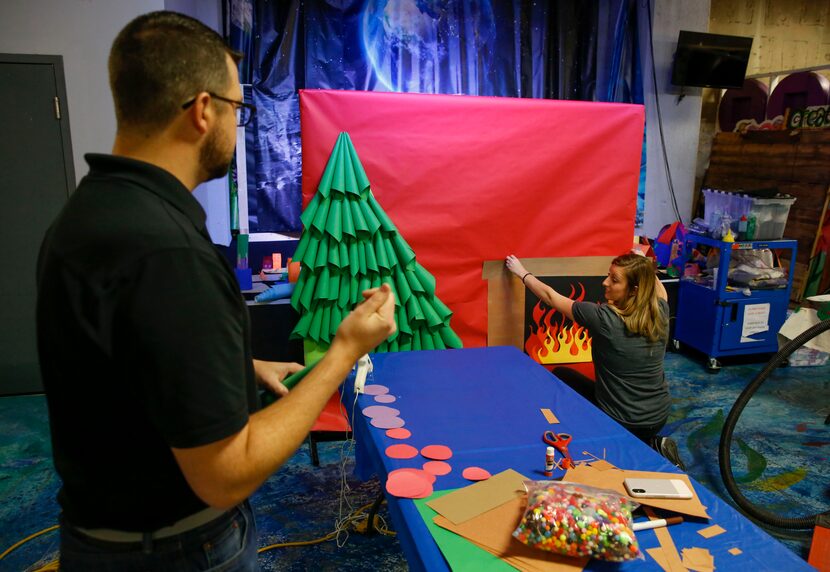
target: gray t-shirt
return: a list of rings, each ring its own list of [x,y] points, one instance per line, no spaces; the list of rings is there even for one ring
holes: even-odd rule
[[[614,419],[632,426],[643,427],[664,423],[668,417],[670,406],[670,396],[663,369],[666,341],[649,342],[645,337],[630,333],[619,315],[607,305],[587,302],[574,302],[573,315],[576,322],[588,329],[592,339],[592,353],[596,376],[596,399],[601,408]],[[667,331],[669,310],[666,300],[660,300],[659,305],[664,317]]]

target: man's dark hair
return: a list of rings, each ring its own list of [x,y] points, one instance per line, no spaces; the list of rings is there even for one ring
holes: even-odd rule
[[[230,80],[225,56],[229,54],[236,63],[241,55],[229,49],[218,34],[197,20],[175,12],[158,11],[142,15],[131,21],[117,36],[112,46],[108,62],[111,89],[119,128],[138,128],[153,131],[166,127],[181,110],[182,104],[204,90],[221,94],[228,88]]]

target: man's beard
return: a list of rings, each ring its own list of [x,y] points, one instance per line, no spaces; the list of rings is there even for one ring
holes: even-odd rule
[[[201,167],[205,174],[205,181],[223,177],[227,174],[233,155],[233,150],[224,153],[220,147],[220,136],[225,137],[224,133],[220,134],[218,129],[214,129],[208,136],[200,151],[199,159]]]

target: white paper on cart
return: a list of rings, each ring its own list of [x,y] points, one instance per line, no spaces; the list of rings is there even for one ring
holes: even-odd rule
[[[764,303],[760,304],[749,304],[744,307],[743,319],[741,337],[741,343],[754,342],[763,341],[749,337],[755,334],[767,331],[769,330],[769,323],[770,303]]]

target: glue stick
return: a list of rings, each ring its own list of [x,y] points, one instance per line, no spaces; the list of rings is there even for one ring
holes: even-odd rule
[[[549,445],[546,450],[545,463],[545,470],[544,472],[545,476],[552,476],[552,472],[555,464],[555,448]]]

